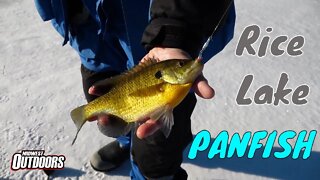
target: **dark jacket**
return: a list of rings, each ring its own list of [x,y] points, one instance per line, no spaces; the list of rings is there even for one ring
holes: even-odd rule
[[[203,44],[211,34],[231,2],[228,0],[222,0],[218,1],[206,0],[154,0],[151,6],[151,20],[143,35],[142,42],[148,50],[155,46],[173,47],[185,49],[194,59],[197,56]],[[229,18],[227,24],[234,23],[234,17],[233,6],[231,6],[230,15],[233,18]],[[229,40],[233,33],[230,29],[223,29],[229,34],[225,34]],[[221,22],[224,27],[226,18]]]
[[[213,1],[207,0],[203,1],[187,0],[152,0],[149,14],[149,2],[142,0],[53,0],[35,0],[38,11],[43,20],[51,20],[54,27],[64,38],[63,44],[69,43],[79,54],[83,65],[87,68],[94,71],[104,71],[108,70],[123,71],[137,64],[147,51],[155,46],[172,47],[181,48],[188,52],[191,56],[196,57],[202,45],[211,33],[227,6],[230,0],[222,1]],[[223,49],[226,44],[232,39],[233,35],[235,19],[234,5],[232,5],[227,16],[215,35],[208,49],[204,55],[204,60],[207,60]]]

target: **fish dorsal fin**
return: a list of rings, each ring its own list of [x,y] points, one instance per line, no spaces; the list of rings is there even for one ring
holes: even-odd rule
[[[107,92],[112,88],[114,87],[114,85],[120,82],[125,78],[134,74],[141,71],[147,67],[152,65],[158,62],[159,60],[155,58],[147,58],[149,59],[144,59],[143,62],[139,62],[141,63],[135,66],[131,69],[119,75],[115,76],[99,81],[98,82],[94,84],[94,86],[98,87],[102,87],[98,89],[104,89],[106,93]],[[99,94],[103,94],[105,93],[101,93]]]
[[[122,75],[124,76],[128,76],[136,73],[141,71],[147,67],[157,63],[158,61],[159,63],[159,60],[155,58],[145,58],[144,60],[137,65],[135,66],[131,69],[127,71],[122,74],[121,73],[121,77]]]

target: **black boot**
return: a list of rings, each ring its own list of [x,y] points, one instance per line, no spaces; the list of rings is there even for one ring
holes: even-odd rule
[[[180,167],[178,171],[176,173],[173,178],[173,180],[187,180],[188,176],[187,172],[182,168]]]
[[[129,159],[130,153],[130,148],[128,147],[120,147],[120,145],[118,141],[114,141],[99,149],[96,153],[95,152],[91,158],[90,163],[93,169],[97,171],[105,172],[110,171],[118,167],[125,161]]]

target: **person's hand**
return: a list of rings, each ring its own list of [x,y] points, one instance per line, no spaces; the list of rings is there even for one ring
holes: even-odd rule
[[[145,59],[154,58],[160,61],[171,59],[191,59],[191,58],[188,53],[180,49],[174,48],[166,48],[156,47],[149,51],[149,53],[142,59],[142,63]],[[192,88],[197,95],[205,99],[208,99],[213,98],[214,94],[214,90],[213,89],[208,83],[208,82],[203,75],[200,75],[196,80],[194,83]],[[152,119],[148,119],[142,124],[138,128],[136,133],[138,137],[142,139],[151,135],[159,129],[161,128],[161,124],[160,121],[157,121]]]
[[[141,61],[142,62],[146,60],[147,59],[152,58],[156,59],[160,61],[171,59],[191,59],[191,57],[184,51],[180,49],[174,48],[166,48],[156,47],[151,50],[145,56]],[[208,83],[208,82],[203,75],[200,75],[195,81],[192,88],[197,95],[205,99],[208,99],[213,98],[214,94],[214,90],[213,89]],[[151,135],[161,128],[161,123],[162,122],[151,119],[147,119],[144,123],[139,126],[136,133],[137,137],[141,139],[147,137]],[[89,94],[96,95],[100,95],[104,94],[104,90],[103,85],[101,86],[92,86],[89,90]],[[103,126],[107,126],[108,125],[110,120],[109,116],[103,115],[98,117],[98,123]]]

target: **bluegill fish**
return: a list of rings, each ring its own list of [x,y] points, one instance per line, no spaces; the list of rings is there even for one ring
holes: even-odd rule
[[[107,114],[122,120],[125,124],[121,129],[117,128],[109,128],[108,136],[114,137],[127,134],[132,128],[135,123],[148,118],[162,121],[162,126],[161,130],[167,138],[174,123],[173,114],[173,110],[185,97],[188,93],[194,81],[201,73],[204,65],[198,60],[182,60],[174,59],[157,62],[153,58],[136,66],[132,69],[120,75],[112,77],[103,81],[104,86],[108,86],[108,92],[91,102],[72,110],[71,117],[77,128],[77,133],[72,143],[74,143],[81,128],[86,121],[96,117],[101,114]]]

